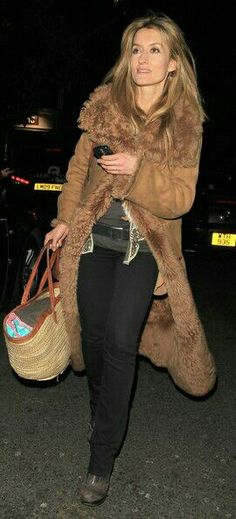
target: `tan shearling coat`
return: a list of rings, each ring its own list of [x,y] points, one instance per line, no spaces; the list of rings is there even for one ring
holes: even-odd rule
[[[81,347],[79,318],[76,297],[77,278],[80,254],[94,224],[106,211],[114,198],[121,199],[126,213],[142,234],[149,246],[157,262],[159,271],[152,306],[140,340],[139,353],[147,357],[157,366],[165,367],[177,385],[189,394],[200,396],[207,394],[214,387],[216,376],[215,366],[197,311],[187,277],[185,265],[181,250],[181,216],[190,210],[195,196],[195,188],[197,180],[202,133],[202,126],[191,109],[180,104],[175,109],[175,149],[172,162],[168,167],[161,163],[158,142],[159,125],[156,121],[146,126],[137,134],[132,133],[128,120],[117,109],[112,102],[109,84],[97,88],[85,104],[81,112],[79,122],[83,132],[70,162],[67,174],[67,181],[58,200],[58,216],[53,225],[60,221],[69,223],[70,231],[61,252],[60,271],[60,283],[62,302],[71,343],[71,357],[72,365],[75,370],[84,370],[84,365]],[[93,147],[100,144],[106,144],[115,152],[127,151],[137,155],[140,159],[138,169],[133,177],[107,174],[97,163],[93,156]],[[167,297],[157,297],[166,293]]]

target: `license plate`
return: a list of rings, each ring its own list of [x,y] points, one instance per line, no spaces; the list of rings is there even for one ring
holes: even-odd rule
[[[235,247],[236,245],[236,234],[226,233],[212,233],[211,245],[216,246]]]
[[[35,183],[34,186],[34,190],[41,190],[46,191],[44,190],[53,191],[61,191],[62,189],[63,184],[59,184],[43,183]]]

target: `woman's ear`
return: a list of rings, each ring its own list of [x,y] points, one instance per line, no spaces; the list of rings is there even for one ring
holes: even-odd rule
[[[169,63],[168,69],[168,73],[174,72],[177,68],[177,61],[173,59],[171,59]]]

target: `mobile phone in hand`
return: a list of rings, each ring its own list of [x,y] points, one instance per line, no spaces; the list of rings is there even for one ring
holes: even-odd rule
[[[93,151],[94,155],[96,158],[100,158],[103,155],[112,155],[113,153],[113,151],[106,145],[98,145],[100,146],[96,146]]]

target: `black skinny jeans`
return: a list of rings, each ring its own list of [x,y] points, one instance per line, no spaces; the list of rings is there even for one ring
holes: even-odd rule
[[[124,253],[95,246],[94,252],[82,255],[79,268],[78,295],[78,304],[81,322],[83,351],[88,380],[90,394],[91,416],[95,424],[91,440],[91,455],[89,467],[89,472],[101,476],[105,476],[111,473],[115,457],[119,450],[123,440],[127,425],[131,392],[134,379],[137,349],[140,332],[151,301],[157,275],[157,265],[151,253],[138,253],[128,266],[123,264]]]

